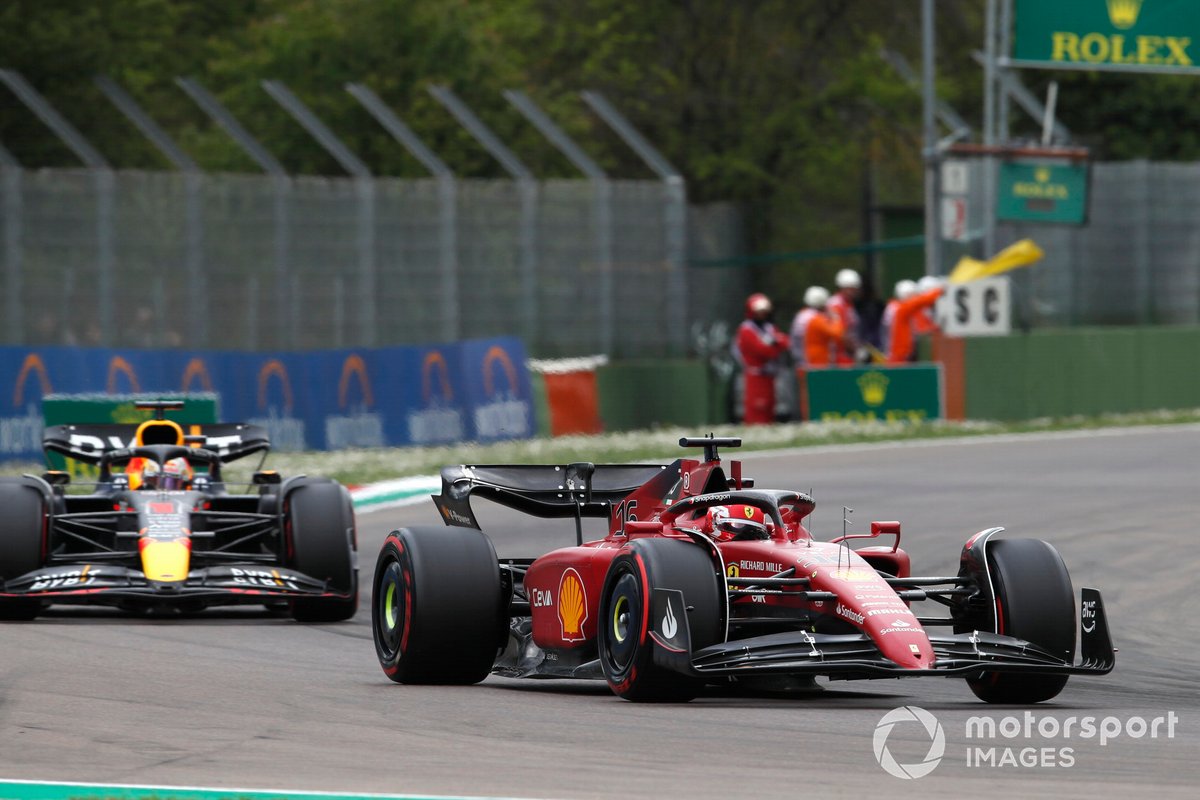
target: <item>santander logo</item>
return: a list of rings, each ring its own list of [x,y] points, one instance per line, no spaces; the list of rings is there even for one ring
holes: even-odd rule
[[[836,614],[844,618],[857,624],[862,624],[864,620],[864,615],[860,613],[857,613],[846,607],[839,602],[835,610]]]

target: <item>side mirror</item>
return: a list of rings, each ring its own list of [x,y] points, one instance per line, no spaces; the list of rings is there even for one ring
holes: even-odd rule
[[[69,472],[58,470],[50,470],[42,474],[43,479],[52,486],[63,486],[69,484],[71,479]]]
[[[270,485],[277,485],[281,483],[282,479],[281,475],[277,472],[273,470],[266,470],[253,473],[252,483],[259,486]]]
[[[624,533],[627,536],[634,536],[657,535],[663,532],[664,527],[662,521],[636,521],[633,520],[625,522]]]

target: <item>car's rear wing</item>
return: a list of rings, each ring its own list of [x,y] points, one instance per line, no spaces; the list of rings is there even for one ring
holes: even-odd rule
[[[470,496],[477,495],[530,515],[544,518],[609,517],[613,506],[647,482],[669,469],[669,465],[599,465],[584,462],[564,465],[467,465],[446,467],[441,470],[442,491],[431,497],[447,525],[480,529],[470,505]]]
[[[98,464],[104,454],[138,445],[139,431],[146,425],[96,423],[92,424],[66,424],[46,427],[43,434],[43,449],[91,464]],[[270,448],[269,435],[264,427],[240,423],[221,423],[189,424],[182,427],[168,421],[155,427],[173,427],[177,430],[171,433],[172,441],[161,439],[153,440],[143,430],[144,444],[191,444],[218,453],[221,462],[229,462]],[[175,441],[176,433],[183,441]]]

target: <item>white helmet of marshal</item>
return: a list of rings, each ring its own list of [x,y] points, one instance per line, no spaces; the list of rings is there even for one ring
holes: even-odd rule
[[[849,268],[845,268],[838,271],[835,278],[835,283],[838,289],[844,289],[849,288],[856,289],[861,288],[862,283],[861,278],[857,271]]]
[[[806,291],[804,297],[804,302],[806,306],[813,308],[824,308],[829,299],[829,291],[820,286],[810,286]]]

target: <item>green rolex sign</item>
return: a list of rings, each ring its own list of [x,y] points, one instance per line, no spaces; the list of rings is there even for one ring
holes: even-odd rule
[[[1137,70],[1147,68],[1179,70],[1195,69],[1200,63],[1200,2],[1192,0],[1016,0],[1013,59],[1026,66],[1093,68]]]
[[[997,184],[997,218],[1002,220],[1051,223],[1082,224],[1086,222],[1087,212],[1088,169],[1086,164],[1057,164],[1033,161],[1006,161],[999,164]]]
[[[942,417],[941,365],[915,365],[876,368],[836,368],[807,370],[803,377],[806,382],[810,419],[822,421],[842,420],[857,421],[895,421],[918,422]]]

